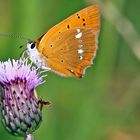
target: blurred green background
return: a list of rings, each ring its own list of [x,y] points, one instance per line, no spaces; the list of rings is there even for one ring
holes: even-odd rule
[[[99,40],[99,47],[96,58],[94,62],[94,66],[87,69],[86,75],[83,79],[67,78],[60,77],[52,73],[49,73],[46,79],[46,83],[38,88],[38,95],[45,99],[52,101],[52,107],[47,109],[43,108],[43,121],[39,129],[34,134],[37,140],[140,140],[140,58],[140,48],[139,39],[132,35],[136,32],[139,38],[140,29],[140,8],[139,10],[140,0],[97,0],[101,6],[101,9],[108,9],[106,3],[111,4],[116,7],[116,8],[122,16],[121,20],[116,16],[114,16],[115,11],[110,11],[109,15],[104,15],[105,11],[102,11],[101,20],[101,28]],[[29,1],[21,0],[0,0],[0,33],[4,33],[18,35],[22,35],[29,38],[34,39],[38,38],[43,33],[53,26],[80,9],[98,2],[94,1],[74,0],[27,0]],[[19,39],[0,38],[0,61],[8,60],[8,57],[18,59],[21,52],[21,50],[17,47],[26,42]],[[21,140],[24,138],[15,137],[6,132],[1,123],[0,124],[0,140]],[[117,21],[115,25],[108,18],[110,15],[120,23],[117,30]],[[133,30],[125,26],[124,18],[132,24]],[[137,46],[133,46],[136,42]]]

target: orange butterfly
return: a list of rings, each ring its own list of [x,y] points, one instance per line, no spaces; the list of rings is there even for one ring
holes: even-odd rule
[[[98,45],[99,23],[100,18],[99,7],[97,6],[90,6],[78,12],[56,25],[47,32],[37,39],[38,40],[28,42],[27,47],[27,53],[32,61],[39,67],[44,68],[42,69],[50,70],[62,76],[70,77],[74,76],[79,78],[83,76],[85,72],[85,69],[92,64],[92,60],[95,58]]]

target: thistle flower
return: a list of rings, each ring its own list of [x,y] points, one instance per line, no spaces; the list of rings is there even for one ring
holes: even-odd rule
[[[26,137],[34,132],[39,126],[42,119],[42,116],[41,111],[39,107],[37,98],[35,95],[35,88],[43,82],[41,75],[40,77],[41,72],[38,72],[37,68],[28,63],[28,59],[22,60],[9,60],[5,62],[0,62],[0,84],[2,88],[1,95],[1,108],[2,120],[3,124],[7,131],[14,135]]]

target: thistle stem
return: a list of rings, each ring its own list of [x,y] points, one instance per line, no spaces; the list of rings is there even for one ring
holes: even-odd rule
[[[35,140],[33,135],[31,134],[30,134],[26,136],[24,140]]]

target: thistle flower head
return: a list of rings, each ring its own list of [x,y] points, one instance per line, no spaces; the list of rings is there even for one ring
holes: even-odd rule
[[[27,59],[21,60],[12,60],[11,62],[10,58],[8,61],[4,62],[0,62],[0,81],[1,85],[12,84],[13,84],[13,82],[23,81],[26,82],[26,86],[27,85],[29,90],[31,90],[35,88],[40,84],[41,84],[42,80],[42,78],[40,77],[38,72],[37,69],[30,64],[28,64],[28,60]]]
[[[25,136],[32,133],[34,131],[38,128],[42,119],[42,116],[41,111],[38,105],[38,101],[34,93],[35,92],[35,88],[43,82],[43,80],[41,76],[40,77],[40,72],[38,72],[37,68],[28,63],[28,59],[22,60],[9,60],[5,62],[0,62],[0,83],[2,88],[1,97],[1,107],[2,121],[5,127],[11,134],[21,136]]]

